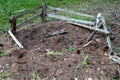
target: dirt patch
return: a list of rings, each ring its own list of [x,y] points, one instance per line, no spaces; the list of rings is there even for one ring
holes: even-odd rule
[[[43,79],[50,80],[74,80],[75,77],[79,80],[87,80],[91,78],[94,80],[111,80],[112,78],[116,78],[119,76],[116,74],[116,70],[120,67],[117,64],[108,59],[108,57],[104,51],[103,53],[103,47],[106,46],[105,36],[103,34],[97,33],[94,37],[91,43],[87,47],[83,48],[82,48],[84,44],[88,43],[86,42],[87,38],[91,32],[87,30],[82,28],[78,28],[77,26],[71,25],[67,23],[59,21],[53,21],[43,24],[35,26],[37,27],[27,28],[18,31],[16,35],[19,40],[23,45],[26,49],[18,49],[12,50],[12,51],[8,56],[0,58],[0,64],[3,65],[8,65],[8,69],[4,69],[7,67],[1,68],[4,72],[8,72],[13,80],[30,80],[34,79],[39,80]],[[64,28],[67,32],[66,34],[62,34],[50,37],[47,36],[49,35]],[[52,56],[45,53],[47,53],[46,49],[52,51],[62,53],[64,53],[58,56]]]

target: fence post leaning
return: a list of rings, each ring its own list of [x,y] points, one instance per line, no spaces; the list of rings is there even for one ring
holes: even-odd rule
[[[42,5],[42,9],[40,17],[41,17],[42,21],[43,24],[46,20],[45,18],[46,16],[46,9],[47,7],[45,3],[43,1]]]

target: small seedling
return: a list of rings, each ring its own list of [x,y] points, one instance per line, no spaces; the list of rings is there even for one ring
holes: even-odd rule
[[[0,57],[3,57],[8,55],[10,53],[6,52],[0,52]]]
[[[71,52],[75,50],[75,49],[76,48],[71,46],[67,49]]]
[[[10,74],[6,73],[0,73],[0,80],[5,79],[3,78],[7,78],[5,80],[9,77],[10,77]]]
[[[46,49],[47,53],[46,54],[51,56],[55,56],[63,54],[64,53],[57,52],[52,50]]]
[[[83,68],[87,67],[88,63],[88,55],[84,55],[83,61],[81,62],[82,68]]]
[[[32,72],[32,76],[31,80],[36,80],[37,75],[35,71]]]
[[[84,56],[82,62],[80,61],[76,67],[76,70],[81,70],[79,69],[83,68],[87,67],[88,63],[88,55],[84,55],[86,54],[82,55]],[[83,53],[84,53],[84,52],[83,51]]]

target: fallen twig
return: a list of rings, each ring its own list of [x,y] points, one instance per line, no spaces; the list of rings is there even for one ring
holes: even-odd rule
[[[87,47],[92,41],[90,41],[84,45],[83,48]]]
[[[11,37],[20,48],[24,48],[22,45],[17,39],[11,31],[12,30],[8,30],[8,32]]]

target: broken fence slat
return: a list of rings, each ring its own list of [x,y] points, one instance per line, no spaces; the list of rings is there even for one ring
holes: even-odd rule
[[[106,22],[103,16],[102,17],[101,21],[102,20],[104,30],[108,31],[107,27]],[[112,50],[111,40],[110,39],[109,35],[107,35],[107,42],[110,49]]]
[[[100,19],[102,16],[101,12],[100,14],[99,12],[97,15],[95,27],[98,28],[100,28],[102,24],[101,22],[100,24]],[[95,33],[97,32],[95,31],[93,31],[89,36],[87,39],[88,42],[93,38]]]
[[[8,32],[11,37],[20,48],[24,48],[22,45],[17,39],[11,31],[12,30],[8,30]]]
[[[17,27],[21,27],[22,26],[35,19],[36,17],[37,19],[39,15],[40,17],[41,12],[28,19],[18,24]]]
[[[80,13],[69,10],[58,8],[53,7],[49,6],[48,7],[49,9],[54,10],[60,11],[73,14],[86,17],[94,18],[95,20],[95,17],[91,15]]]
[[[75,22],[83,24],[92,25],[96,24],[95,23],[90,21],[80,20],[78,20],[76,19],[63,16],[51,14],[47,14],[48,17],[50,17],[62,20],[67,21]]]
[[[80,27],[85,28],[91,30],[97,31],[105,34],[109,34],[109,31],[103,30],[98,28],[92,27],[85,25],[73,22],[68,22],[68,23],[79,26]]]
[[[96,32],[97,31],[93,31],[89,36],[87,39],[88,42],[91,40]],[[98,23],[100,24],[96,27],[99,28],[102,26],[102,23]]]

